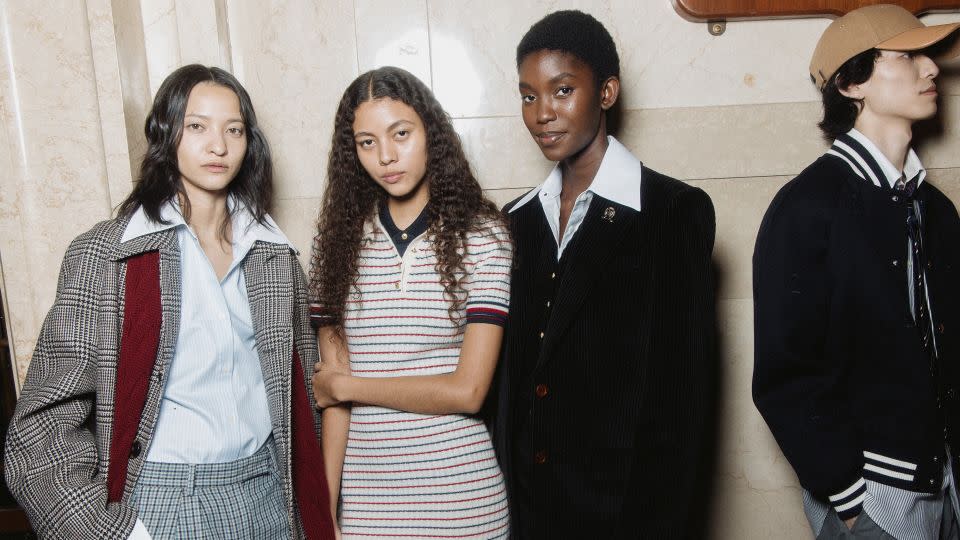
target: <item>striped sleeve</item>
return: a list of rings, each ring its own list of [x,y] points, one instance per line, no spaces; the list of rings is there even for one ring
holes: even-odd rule
[[[512,261],[512,244],[506,228],[497,223],[491,223],[468,237],[468,251],[473,263],[468,270],[472,270],[465,285],[467,293],[466,323],[484,323],[502,326],[506,323],[510,298],[510,281]]]
[[[848,487],[841,492],[828,497],[830,504],[834,509],[841,520],[847,520],[860,514],[865,496],[865,480],[861,477]]]

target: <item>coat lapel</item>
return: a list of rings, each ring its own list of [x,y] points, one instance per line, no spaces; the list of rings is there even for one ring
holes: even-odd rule
[[[272,419],[275,439],[279,449],[284,456],[289,446],[291,368],[293,345],[290,322],[293,315],[294,288],[290,247],[257,241],[251,248],[243,263],[245,281],[256,344]]]
[[[627,237],[633,237],[630,232],[641,213],[630,208],[595,195],[591,203],[583,222],[563,254],[561,264],[565,264],[555,296],[554,309],[546,328],[538,362],[538,368],[552,356],[553,350],[561,340],[564,333],[586,299],[591,295],[604,270]]]

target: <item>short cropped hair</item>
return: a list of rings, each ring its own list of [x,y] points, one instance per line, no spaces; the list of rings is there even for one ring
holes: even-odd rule
[[[824,111],[823,119],[818,125],[822,131],[825,138],[832,141],[852,129],[859,114],[862,100],[851,98],[843,95],[839,90],[865,82],[872,76],[876,60],[880,55],[880,51],[874,48],[861,53],[846,61],[829,79],[822,90],[822,98]]]
[[[518,68],[527,55],[545,49],[572,54],[590,67],[599,83],[611,77],[620,77],[619,57],[615,43],[606,28],[596,19],[590,15],[578,10],[564,10],[551,13],[534,24],[523,37],[517,47],[516,60]]]

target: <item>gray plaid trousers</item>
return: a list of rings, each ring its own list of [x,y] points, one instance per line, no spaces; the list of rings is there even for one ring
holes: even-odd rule
[[[130,502],[137,508],[139,517],[155,540],[218,539],[240,540],[283,539],[289,538],[285,500],[272,438],[252,456],[231,462],[193,465],[189,464],[145,462]]]

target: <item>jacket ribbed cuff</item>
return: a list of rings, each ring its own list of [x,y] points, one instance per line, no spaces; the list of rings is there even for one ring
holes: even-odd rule
[[[828,497],[831,505],[834,509],[841,520],[845,520],[856,516],[860,514],[862,510],[862,504],[865,494],[865,480],[861,477],[850,486],[839,493]]]

